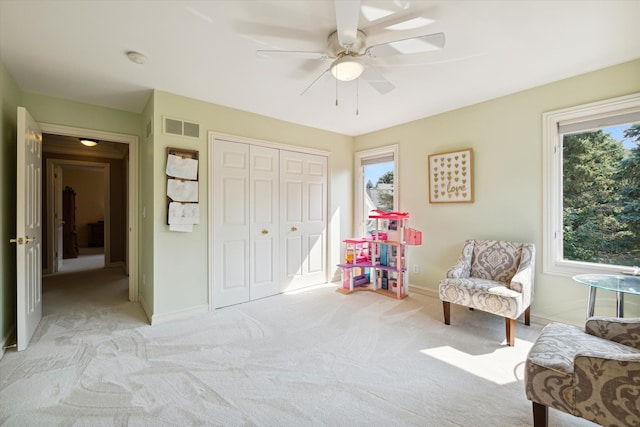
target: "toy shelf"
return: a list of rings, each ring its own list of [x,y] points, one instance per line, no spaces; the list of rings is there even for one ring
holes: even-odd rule
[[[407,227],[408,213],[374,211],[368,218],[376,220],[376,227],[370,237],[345,239],[345,262],[338,264],[342,271],[342,286],[337,291],[344,294],[348,294],[359,291],[372,291],[383,295],[400,299],[405,298],[408,294],[407,277],[404,262],[406,245],[418,245],[422,243],[422,237],[421,232]]]

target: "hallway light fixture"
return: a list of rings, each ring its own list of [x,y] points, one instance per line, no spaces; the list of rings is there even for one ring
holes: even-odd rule
[[[88,147],[93,147],[97,145],[99,141],[94,139],[86,138],[80,138],[80,142],[84,145]]]
[[[330,67],[332,75],[338,80],[348,82],[357,79],[362,74],[364,67],[362,63],[353,56],[344,56],[335,60]]]

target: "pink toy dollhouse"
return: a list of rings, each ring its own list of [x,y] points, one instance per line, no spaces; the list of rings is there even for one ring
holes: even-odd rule
[[[376,227],[371,236],[349,239],[345,239],[345,262],[337,265],[342,268],[342,287],[337,290],[345,295],[357,291],[371,291],[400,299],[408,296],[408,287],[406,278],[405,257],[405,245],[422,245],[422,232],[407,227],[409,213],[373,211],[369,218],[376,220]]]

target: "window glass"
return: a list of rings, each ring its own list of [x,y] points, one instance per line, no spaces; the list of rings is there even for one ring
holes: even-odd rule
[[[633,123],[562,135],[563,177],[562,193],[563,219],[563,256],[565,260],[625,266],[640,265],[640,148],[640,123]]]
[[[366,234],[369,235],[375,226],[375,221],[367,219],[373,210],[394,211],[394,161],[387,161],[387,162],[368,164],[363,166],[364,172],[365,189],[364,194],[364,207],[363,211],[366,216]]]
[[[356,177],[355,182],[355,193],[354,232],[356,236],[364,236],[370,234],[375,225],[373,221],[369,221],[368,217],[373,210],[398,211],[398,144],[356,152],[354,157],[355,161],[354,169]]]

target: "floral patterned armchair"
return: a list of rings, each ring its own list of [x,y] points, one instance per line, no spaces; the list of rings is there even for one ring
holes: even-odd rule
[[[443,301],[444,321],[446,325],[450,325],[450,304],[454,303],[505,317],[507,345],[513,346],[515,342],[516,319],[524,312],[524,323],[530,325],[530,308],[534,292],[534,272],[535,248],[534,244],[492,240],[467,240],[456,264],[448,270],[446,279],[441,280],[439,286],[439,297]]]
[[[547,426],[548,406],[605,426],[640,426],[640,318],[616,318],[592,317],[586,321],[585,330],[574,326],[558,323],[551,323],[545,326],[528,354],[525,369],[525,389],[527,398],[533,402],[534,427]]]

